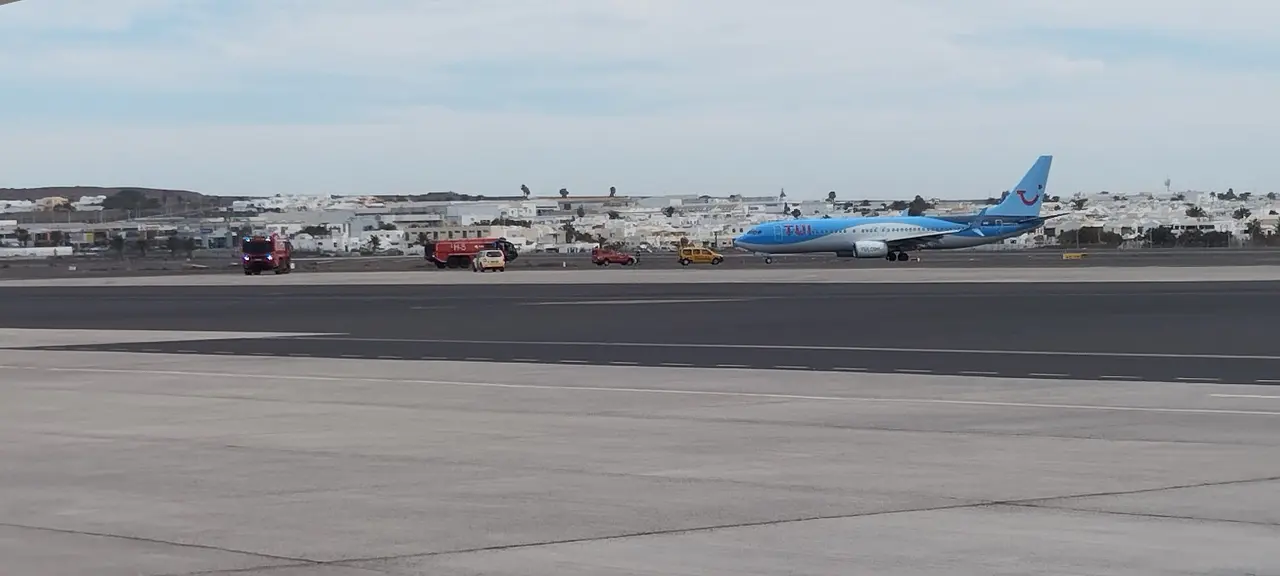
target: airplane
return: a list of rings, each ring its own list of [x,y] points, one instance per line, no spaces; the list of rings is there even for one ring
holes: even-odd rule
[[[1051,155],[1040,156],[1017,185],[997,205],[989,206],[974,214],[951,216],[912,216],[906,215],[842,218],[811,218],[776,221],[759,224],[732,240],[733,246],[765,256],[765,263],[772,263],[772,255],[833,252],[840,257],[867,258],[884,258],[890,261],[908,261],[908,251],[967,248],[997,242],[1038,229],[1047,221],[1067,214],[1040,215],[1052,159]]]

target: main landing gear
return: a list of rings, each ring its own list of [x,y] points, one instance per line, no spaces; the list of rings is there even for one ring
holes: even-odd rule
[[[889,252],[886,256],[886,260],[890,261],[894,261],[905,262],[910,260],[910,257],[908,253],[901,251],[896,251],[894,252]]]

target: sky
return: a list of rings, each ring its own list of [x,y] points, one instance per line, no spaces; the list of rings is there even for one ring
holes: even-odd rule
[[[538,195],[602,194],[615,185],[620,194],[743,194],[819,198],[834,190],[840,198],[971,198],[995,195],[1015,184],[1039,154],[1055,155],[1049,193],[1162,191],[1167,177],[1175,190],[1280,191],[1280,61],[1280,2],[1257,0],[305,0],[24,0],[0,6],[0,187],[85,185],[181,188],[215,194],[402,194],[444,190],[487,195],[517,194],[524,183]]]

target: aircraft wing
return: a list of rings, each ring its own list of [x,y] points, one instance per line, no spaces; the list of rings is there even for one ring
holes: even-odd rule
[[[900,249],[909,250],[923,245],[927,245],[932,242],[940,239],[945,236],[954,234],[967,229],[967,227],[955,230],[926,232],[911,236],[899,237],[884,241],[890,249]]]

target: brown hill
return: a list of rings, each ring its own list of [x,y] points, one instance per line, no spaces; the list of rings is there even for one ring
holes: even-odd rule
[[[153,199],[161,205],[193,204],[216,205],[224,202],[229,204],[231,200],[221,197],[207,196],[194,191],[127,187],[110,187],[74,186],[70,187],[8,188],[0,188],[0,200],[36,200],[47,197],[63,197],[73,202],[84,196],[105,196],[109,198],[126,190],[136,191],[145,199],[149,200]]]

